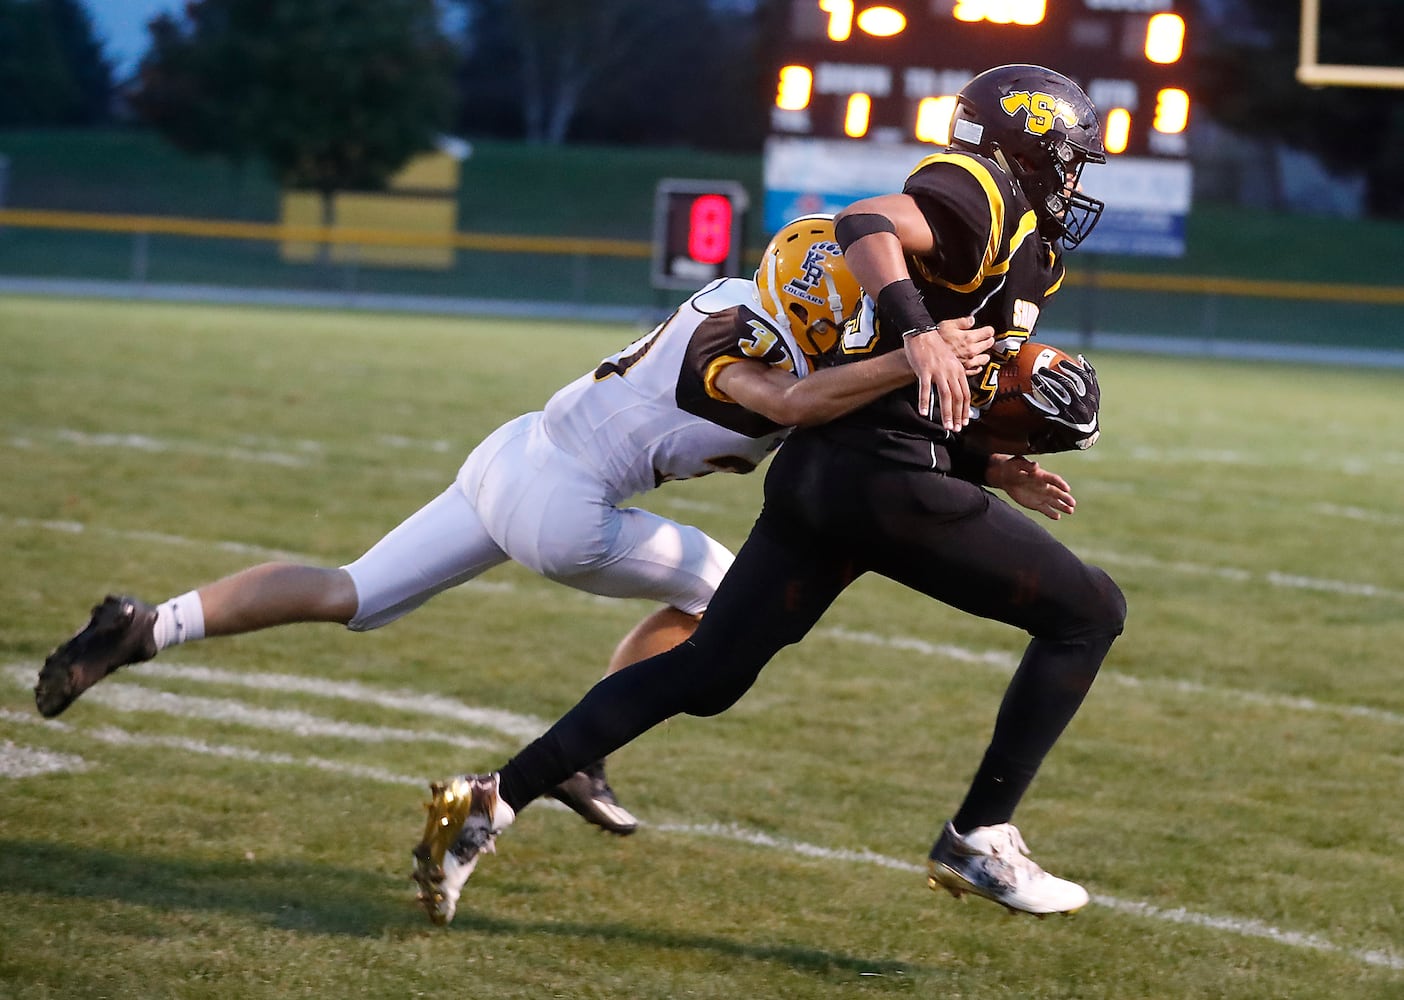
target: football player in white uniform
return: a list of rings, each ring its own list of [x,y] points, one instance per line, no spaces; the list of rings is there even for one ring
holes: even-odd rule
[[[768,245],[755,279],[720,278],[694,294],[657,328],[557,392],[542,409],[505,423],[471,452],[451,485],[354,561],[336,569],[282,562],[256,565],[153,606],[131,596],[109,596],[94,609],[88,623],[46,659],[35,688],[37,709],[46,717],[55,717],[92,685],[123,665],[145,661],[167,646],[297,622],[335,622],[359,632],[385,626],[438,594],[509,560],[582,591],[610,597],[655,599],[664,606],[637,625],[613,652],[608,673],[669,648],[690,635],[733,558],[731,552],[700,530],[621,502],[669,481],[722,472],[750,472],[797,426],[827,422],[914,379],[902,353],[814,372],[815,360],[833,345],[862,292],[844,264],[830,217],[807,217],[785,226]],[[562,783],[553,794],[591,822],[616,834],[632,833],[638,822],[616,801],[599,761]],[[942,333],[980,363],[993,341],[992,332],[967,319],[945,323]]]

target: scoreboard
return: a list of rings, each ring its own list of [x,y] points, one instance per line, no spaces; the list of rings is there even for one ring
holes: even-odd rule
[[[1184,0],[792,0],[781,48],[765,155],[765,229],[773,232],[792,217],[812,212],[835,212],[857,198],[899,191],[908,172],[936,145],[946,145],[957,92],[978,72],[1007,63],[1038,63],[1071,77],[1087,91],[1102,119],[1109,164],[1088,168],[1083,181],[1086,192],[1108,204],[1084,251],[1175,256],[1184,253],[1184,220],[1189,208],[1192,178],[1187,136],[1191,107]]]
[[[658,182],[655,194],[651,273],[654,288],[699,288],[718,277],[742,274],[742,233],[748,200],[744,186],[737,182],[669,179]]]

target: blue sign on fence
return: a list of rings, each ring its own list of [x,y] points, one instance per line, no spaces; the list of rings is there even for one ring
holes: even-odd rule
[[[767,232],[774,232],[795,216],[819,212],[832,213],[861,198],[900,191],[909,171],[935,148],[928,144],[861,142],[792,137],[773,137],[766,142],[764,224]],[[1096,253],[1176,257],[1185,255],[1186,218],[1190,207],[1192,171],[1188,161],[1114,157],[1108,164],[1090,167],[1083,176],[1087,193],[1106,202],[1105,213],[1083,248]]]

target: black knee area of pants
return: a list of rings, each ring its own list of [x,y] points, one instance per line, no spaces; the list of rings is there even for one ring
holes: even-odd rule
[[[705,645],[698,651],[702,654],[696,662],[702,665],[690,677],[678,679],[686,686],[686,696],[680,701],[681,713],[696,717],[709,717],[721,714],[735,704],[753,685],[765,663],[739,650],[712,653]]]
[[[1123,592],[1111,577],[1099,567],[1089,567],[1095,582],[1095,588],[1099,598],[1093,619],[1097,635],[1114,638],[1123,632],[1128,609],[1126,599]]]
[[[721,714],[735,704],[749,689],[755,678],[754,674],[743,684],[713,685],[709,690],[697,692],[683,712],[690,716],[706,718]]]
[[[763,664],[727,646],[701,641],[694,635],[666,653],[618,672],[607,679],[623,706],[646,713],[653,722],[678,714],[706,717],[720,714],[737,702],[753,684]]]
[[[1107,654],[1124,628],[1127,611],[1125,595],[1106,572],[1090,565],[1087,570],[1090,587],[1079,598],[1074,611],[1066,613],[1056,627],[1040,632],[1030,642],[1006,700],[1006,707],[1035,714],[1038,706],[1055,706],[1063,702],[1063,709],[1053,708],[1055,717],[1065,710],[1069,719],[1091,687]],[[1018,692],[1022,689],[1025,695],[1037,689],[1038,695],[1022,700]]]
[[[1035,632],[1036,638],[1059,642],[1102,641],[1109,643],[1123,633],[1127,612],[1127,602],[1121,589],[1105,571],[1096,566],[1086,566],[1088,586],[1082,588],[1076,599],[1070,602],[1050,627]]]

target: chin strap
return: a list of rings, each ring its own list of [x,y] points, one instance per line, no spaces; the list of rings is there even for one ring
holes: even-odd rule
[[[990,156],[1006,174],[1017,182],[1019,175],[1015,172],[998,143],[992,142],[990,146]]]

